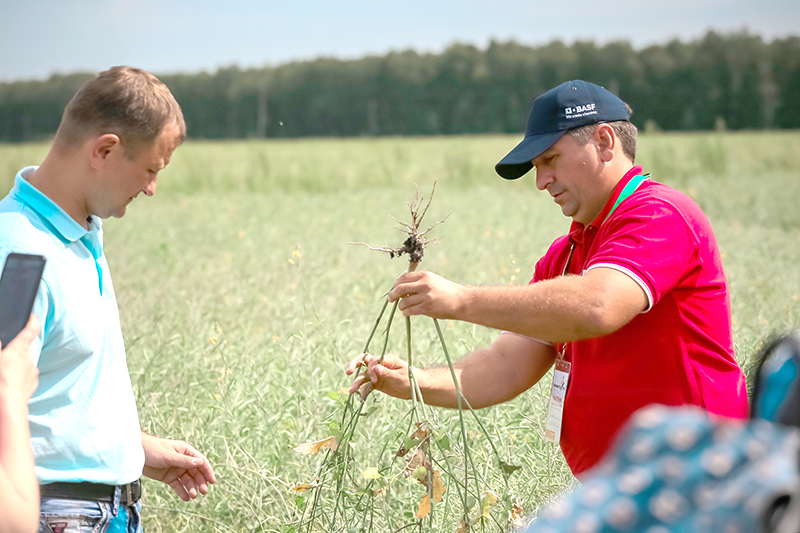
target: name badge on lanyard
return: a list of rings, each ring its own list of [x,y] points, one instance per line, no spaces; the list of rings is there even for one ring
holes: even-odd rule
[[[560,443],[561,430],[564,404],[569,377],[571,363],[563,360],[563,355],[557,359],[555,366],[548,409],[545,436],[546,442],[556,443]]]
[[[564,405],[571,366],[571,363],[564,359],[567,343],[564,343],[561,350],[558,354],[554,370],[548,409],[545,436],[546,441],[552,443],[559,443],[560,440]],[[566,275],[575,249],[575,244],[573,243],[570,249],[564,268],[562,275]]]
[[[565,342],[556,360],[548,408],[545,436],[547,442],[556,443],[560,442],[564,406],[571,367],[571,362],[564,360],[567,344]],[[624,187],[615,203],[603,222],[616,210],[620,203],[634,192],[650,174],[636,176]],[[575,246],[573,242],[566,260],[562,276],[567,275]]]

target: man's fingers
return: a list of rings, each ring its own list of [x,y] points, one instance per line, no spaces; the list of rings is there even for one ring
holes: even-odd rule
[[[198,493],[197,486],[194,479],[187,470],[180,478],[182,484],[186,490],[190,498],[193,499],[197,497]]]
[[[371,393],[373,389],[373,385],[372,382],[368,382],[361,388],[360,395],[362,401],[366,400],[367,396]]]
[[[399,298],[400,298],[402,303],[403,299],[414,293],[414,289],[415,290],[411,284],[404,283],[396,286],[389,292],[388,296],[389,302],[393,302]]]
[[[355,379],[351,385],[350,390],[349,388],[349,393],[352,394],[358,391],[358,390],[362,385],[366,379],[364,375],[361,375]]]
[[[346,375],[352,375],[359,367],[364,365],[365,357],[368,355],[363,353],[350,361],[346,369]]]
[[[402,299],[399,305],[399,309],[400,309],[404,316],[411,316],[416,315],[423,314],[419,304],[423,303],[421,298],[416,295],[413,295]]]
[[[13,340],[7,345],[10,347],[16,344],[22,344],[27,347],[29,345],[35,340],[39,332],[39,321],[35,315],[32,314],[27,324]]]
[[[195,483],[199,490],[200,494],[207,494],[209,490],[208,484],[209,482],[206,477],[202,474],[203,473],[199,471],[194,474],[194,479]]]
[[[213,468],[207,458],[203,455],[204,462],[200,469],[200,473],[208,483],[212,483],[212,484],[216,482],[215,474]]]
[[[363,366],[367,366],[369,360],[374,359],[374,357],[366,353],[362,353],[351,361],[348,365],[346,370],[346,374],[349,375],[353,374],[358,368]]]
[[[393,302],[399,298],[406,298],[410,295],[416,293],[419,289],[419,280],[421,279],[421,275],[416,272],[405,274],[398,279],[393,287],[388,294],[388,298],[390,302]]]
[[[183,469],[200,468],[204,461],[204,456],[192,448],[187,448],[183,454],[176,454],[169,458],[172,466]]]
[[[215,482],[215,475],[212,467],[206,456],[201,453],[195,449],[191,448],[196,455],[194,459],[200,459],[199,465],[198,463],[194,469],[188,471],[193,472],[199,472],[193,475],[196,476],[201,475],[210,482],[213,483]]]
[[[187,502],[191,499],[189,494],[184,487],[180,480],[181,479],[176,478],[168,484],[173,490],[183,501]]]
[[[358,391],[362,400],[366,399],[370,392],[375,389],[379,377],[379,373],[378,369],[380,368],[379,358],[372,356],[366,356],[367,366],[364,373],[358,376],[351,385],[349,392],[352,394]]]

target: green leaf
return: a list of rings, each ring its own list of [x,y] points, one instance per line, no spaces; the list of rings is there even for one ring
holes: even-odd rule
[[[441,436],[441,438],[437,439],[437,442],[442,449],[446,451],[449,451],[451,447],[451,442],[449,437],[446,433]]]
[[[374,413],[374,412],[378,410],[378,405],[374,405],[360,414],[361,417],[367,417]]]
[[[412,449],[416,447],[419,443],[419,441],[407,437],[404,440],[403,446],[407,449]]]
[[[467,511],[471,510],[475,505],[476,505],[477,501],[475,497],[471,495],[468,495],[467,500]]]
[[[512,475],[515,472],[521,468],[521,466],[507,463],[499,459],[499,463],[502,470],[507,477]]]
[[[332,391],[327,394],[327,397],[332,400],[337,401],[339,400],[339,392],[337,391]]]
[[[308,500],[301,495],[296,495],[294,498],[294,502],[296,506],[301,512],[304,511],[308,503]]]

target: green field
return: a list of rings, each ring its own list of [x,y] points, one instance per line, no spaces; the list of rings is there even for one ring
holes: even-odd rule
[[[187,141],[160,177],[157,195],[134,202],[123,219],[106,221],[106,253],[114,278],[142,427],[159,436],[186,439],[208,454],[219,479],[209,495],[187,505],[155,482],[145,482],[145,529],[151,533],[181,531],[291,531],[312,493],[300,496],[289,488],[312,481],[322,456],[305,457],[291,450],[296,445],[326,437],[342,406],[328,394],[349,385],[343,366],[361,352],[382,304],[382,296],[408,263],[347,243],[358,240],[378,246],[398,247],[405,238],[389,215],[408,222],[408,203],[418,186],[425,196],[438,181],[427,222],[448,219],[431,233],[440,243],[429,247],[421,267],[468,284],[527,284],[536,260],[569,225],[549,196],[536,190],[531,176],[510,183],[496,176],[492,166],[520,139],[516,136],[467,136],[456,137],[226,142]],[[641,136],[638,160],[655,179],[689,193],[705,211],[716,230],[731,287],[737,357],[743,365],[768,335],[800,327],[800,132],[777,133],[651,134]],[[556,448],[541,439],[549,378],[512,402],[479,412],[484,428],[465,417],[474,459],[488,487],[519,500],[527,512],[575,483]],[[365,406],[374,412],[361,419],[354,442],[354,472],[375,465],[382,447],[406,429],[409,404],[373,394]],[[397,530],[415,509],[425,489],[405,478],[393,479],[403,464],[398,458],[386,479],[393,480],[375,518],[375,531]],[[47,145],[0,145],[1,188],[8,191],[18,168],[42,161]],[[445,362],[436,332],[429,318],[412,319],[414,361],[419,365]],[[442,325],[449,350],[455,357],[492,340],[498,332],[447,321]],[[432,529],[456,532],[459,516],[449,507],[457,487],[447,480],[446,503],[434,507]],[[505,459],[522,467],[504,486],[489,440]],[[389,339],[389,350],[403,354],[406,330],[398,319]],[[437,424],[457,436],[457,413],[436,410]],[[485,531],[498,531],[503,524],[499,521],[485,520]],[[341,530],[356,533],[363,524],[350,520]],[[365,481],[356,475],[349,489],[355,495]]]

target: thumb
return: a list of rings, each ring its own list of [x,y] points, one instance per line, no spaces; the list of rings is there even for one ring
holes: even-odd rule
[[[9,346],[17,343],[31,344],[37,336],[39,332],[39,321],[35,315],[31,315],[30,319],[26,325],[9,345]]]
[[[176,453],[172,458],[171,462],[173,466],[187,469],[201,466],[204,462],[203,458],[197,455],[192,455],[193,451],[195,454],[194,449],[188,448],[182,452],[184,453]]]
[[[390,372],[389,368],[381,364],[377,364],[374,368],[373,374],[371,377],[374,384],[380,378],[388,376]]]

